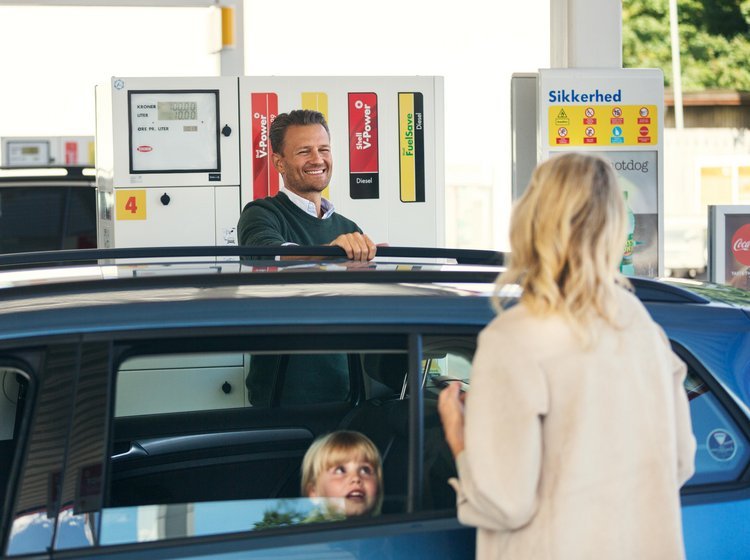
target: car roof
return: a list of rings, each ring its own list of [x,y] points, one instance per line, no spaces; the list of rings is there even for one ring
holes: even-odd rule
[[[244,299],[265,299],[326,298],[328,307],[333,310],[335,298],[402,298],[396,307],[403,305],[404,296],[415,296],[480,299],[479,307],[489,309],[488,298],[494,291],[494,282],[507,255],[491,251],[395,247],[380,247],[377,259],[369,264],[346,261],[337,247],[186,247],[76,250],[0,255],[0,320],[22,313],[115,306],[178,302],[203,302],[203,308],[220,300],[229,302]],[[714,303],[750,308],[750,299],[745,292],[727,287],[691,281],[631,278],[637,294],[643,302],[702,304]],[[315,261],[273,261],[276,254],[320,257]],[[381,306],[383,319],[391,314]]]
[[[340,249],[333,247],[297,247],[259,248],[235,247],[193,247],[75,250],[0,255],[0,297],[7,298],[9,289],[13,294],[61,290],[115,290],[124,287],[163,285],[170,286],[199,282],[209,285],[248,284],[315,284],[360,282],[370,284],[397,283],[407,281],[429,283],[473,280],[479,283],[492,282],[502,268],[503,254],[489,251],[384,247],[376,260],[366,263],[347,261]],[[276,255],[306,257],[315,256],[316,260],[274,260]]]
[[[95,187],[95,174],[93,168],[82,166],[41,166],[28,168],[16,167],[0,167],[0,187],[22,187],[26,188],[41,187],[58,187],[62,188],[74,186]]]
[[[101,290],[103,286],[90,283],[100,281],[109,282],[107,289],[115,290],[134,279],[140,279],[130,285],[145,286],[149,284],[176,285],[203,276],[223,277],[213,283],[294,284],[352,283],[355,273],[363,284],[401,283],[406,281],[428,283],[474,283],[481,285],[491,283],[502,270],[507,254],[498,251],[380,246],[376,260],[366,263],[347,261],[338,247],[263,247],[204,247],[162,247],[66,250],[0,255],[0,297],[8,297],[7,290],[34,287],[25,291],[43,293],[44,287],[73,290]],[[725,286],[689,280],[630,278],[636,287],[648,300],[727,301],[741,306],[750,301],[744,291]],[[300,260],[274,260],[278,256],[292,257],[299,256]],[[311,256],[316,257],[315,261],[301,260]],[[147,279],[161,278],[161,282]]]

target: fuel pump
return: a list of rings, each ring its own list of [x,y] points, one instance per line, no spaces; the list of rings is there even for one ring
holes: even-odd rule
[[[239,215],[240,195],[239,150],[239,124],[236,77],[183,78],[114,78],[110,83],[96,88],[97,114],[97,179],[99,219],[99,246],[103,248],[116,247],[216,245],[236,244],[235,229]]]
[[[434,247],[444,246],[445,233],[443,80],[439,77],[222,77],[196,78],[113,78],[109,84],[97,87],[97,176],[100,247],[231,245],[237,243],[236,227],[242,207],[253,199],[275,195],[283,182],[273,165],[269,129],[278,114],[296,109],[313,109],[323,113],[329,125],[333,155],[333,178],[323,195],[334,203],[337,211],[356,222],[377,243]]]

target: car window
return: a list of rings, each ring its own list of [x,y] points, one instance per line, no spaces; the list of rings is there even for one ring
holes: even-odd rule
[[[750,465],[750,445],[747,434],[730,413],[731,404],[717,395],[704,380],[707,374],[700,375],[696,365],[690,365],[685,383],[685,389],[689,399],[693,429],[697,442],[694,476],[686,483],[687,488],[736,482]],[[460,380],[468,391],[475,338],[469,337],[442,337],[425,337],[423,369],[425,392],[425,437],[432,435],[437,440],[439,429],[437,413],[432,404],[447,381]],[[455,474],[449,470],[442,472],[436,470],[432,484],[427,484],[427,488],[440,488],[441,481]],[[425,456],[425,474],[428,479],[433,476],[428,466],[437,459]],[[440,504],[449,508],[450,502],[439,498]],[[681,351],[690,364],[696,362]],[[427,442],[425,447],[428,451],[432,446]],[[432,449],[441,449],[433,442]],[[435,428],[433,433],[428,432],[430,426]]]
[[[188,343],[167,354],[129,350],[116,370],[113,447],[108,467],[109,479],[101,521],[100,544],[118,544],[241,531],[257,531],[292,525],[303,527],[315,522],[348,521],[347,500],[361,500],[362,496],[308,495],[301,488],[301,462],[307,450],[318,437],[341,429],[366,435],[376,446],[382,458],[383,499],[377,516],[405,512],[409,440],[408,401],[402,400],[400,392],[406,370],[406,337],[399,337],[399,344],[379,343],[379,350],[367,350],[371,337],[362,337],[366,347],[358,350],[355,342],[337,337],[345,342],[341,351],[281,350],[284,344],[277,341],[273,352],[253,350],[263,344],[250,342],[247,348],[234,348],[230,351],[183,352]],[[395,388],[390,387],[393,376],[400,376]],[[153,527],[149,532],[138,530],[145,525]],[[168,516],[170,523],[158,522]]]
[[[456,476],[455,462],[444,438],[444,434],[437,410],[438,395],[448,382],[460,381],[465,390],[469,389],[471,370],[471,364],[476,345],[476,334],[455,336],[425,336],[423,346],[423,359],[422,363],[424,412],[424,491],[422,504],[425,509],[455,509],[455,492],[447,482],[449,478]]]
[[[0,253],[8,253],[65,249],[92,248],[96,247],[96,224],[95,189],[90,186],[30,186],[16,187],[0,187]]]
[[[352,337],[339,350],[333,342],[328,352],[298,350],[271,354],[239,348],[236,339],[223,350],[223,339],[210,339],[210,351],[183,351],[200,347],[200,341],[98,342],[51,346],[43,359],[35,417],[15,504],[15,516],[6,551],[9,556],[102,545],[121,544],[240,531],[263,531],[294,524],[302,530],[316,522],[345,522],[352,516],[346,508],[348,500],[361,501],[365,492],[341,496],[327,488],[314,495],[302,491],[300,469],[303,457],[315,438],[341,429],[366,435],[377,445],[385,474],[376,488],[383,488],[382,504],[379,492],[364,518],[405,511],[409,440],[408,401],[400,401],[400,395],[376,379],[364,380],[363,363],[406,363],[407,336],[384,336],[374,343],[371,337]],[[275,381],[267,405],[255,406],[246,399],[245,379],[254,357],[279,355],[282,363],[314,356],[336,356],[317,363],[341,365],[340,355],[348,369],[343,383],[335,367],[327,372],[338,381],[330,382],[302,367],[293,375],[266,370]],[[206,406],[199,401],[237,391],[244,396],[239,406]],[[391,397],[400,402],[387,422],[372,404]],[[204,396],[178,407],[183,394],[169,394],[184,386]],[[284,346],[259,336],[250,347]],[[225,392],[226,379],[241,386]],[[168,347],[164,354],[153,353],[153,346]],[[366,465],[359,477],[375,472]],[[237,378],[224,377],[239,367]],[[148,408],[134,402],[148,400]],[[201,374],[212,380],[202,384]],[[309,399],[305,391],[319,394]]]
[[[733,482],[739,479],[750,462],[750,447],[746,433],[732,417],[727,406],[703,379],[695,368],[689,367],[685,387],[689,399],[692,425],[697,444],[695,463],[695,475],[687,482],[686,487],[695,487],[704,485]]]

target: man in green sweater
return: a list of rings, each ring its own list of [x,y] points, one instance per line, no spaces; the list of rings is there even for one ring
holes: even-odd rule
[[[377,247],[354,222],[335,212],[332,203],[322,197],[322,192],[330,182],[333,166],[328,125],[320,112],[308,110],[294,110],[288,113],[279,114],[271,125],[269,133],[273,164],[283,178],[284,185],[276,196],[251,201],[244,208],[238,224],[239,240],[241,245],[271,246],[280,245],[331,245],[343,248],[349,260],[368,261],[374,258]]]

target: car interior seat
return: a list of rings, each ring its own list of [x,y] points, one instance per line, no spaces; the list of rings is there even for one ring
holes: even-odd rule
[[[404,354],[365,354],[363,361],[363,368],[366,375],[389,389],[390,396],[371,398],[352,409],[339,425],[339,429],[358,431],[368,436],[379,449],[383,464],[385,499],[383,507],[383,513],[403,511],[407,493],[408,448],[409,444],[409,401],[405,389],[405,382],[408,369],[408,356]],[[445,440],[437,411],[437,401],[435,397],[424,393],[424,436],[425,440],[423,506],[427,509],[455,508],[455,493],[446,481],[452,476],[456,476],[455,463]]]

